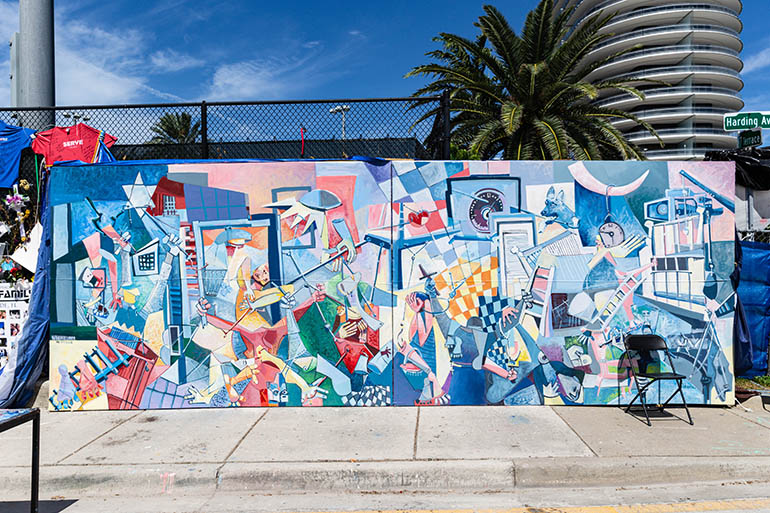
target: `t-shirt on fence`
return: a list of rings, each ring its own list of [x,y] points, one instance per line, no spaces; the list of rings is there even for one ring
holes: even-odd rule
[[[100,142],[101,140],[108,149],[117,141],[116,137],[82,123],[67,127],[56,127],[37,134],[31,146],[33,151],[44,156],[48,166],[52,165],[57,162],[78,160],[87,163],[93,163],[98,161]]]
[[[19,127],[0,121],[0,187],[11,187],[19,180],[19,167],[21,151],[29,146],[32,141],[31,136],[35,133],[33,129]]]

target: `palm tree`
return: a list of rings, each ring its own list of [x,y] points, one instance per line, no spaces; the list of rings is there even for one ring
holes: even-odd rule
[[[521,35],[517,36],[501,13],[488,4],[475,24],[482,32],[473,40],[446,33],[434,38],[443,48],[426,53],[434,62],[416,67],[405,76],[429,76],[434,80],[415,92],[414,97],[449,92],[451,141],[459,147],[467,148],[486,160],[500,154],[505,159],[644,159],[641,149],[627,140],[610,122],[614,118],[631,119],[658,137],[649,124],[621,110],[598,106],[590,102],[603,91],[615,89],[627,92],[643,99],[644,95],[626,82],[611,81],[589,82],[586,77],[598,67],[636,47],[617,53],[590,65],[580,64],[589,52],[612,35],[598,33],[613,17],[599,13],[587,20],[570,34],[567,23],[572,10],[554,13],[553,0],[541,0],[537,7],[528,14]],[[435,107],[420,118],[418,122],[440,114],[440,107]],[[412,107],[423,105],[434,100],[416,100]]]
[[[186,144],[195,143],[200,135],[200,121],[192,122],[192,116],[187,113],[184,112],[180,113],[167,113],[160,117],[157,123],[149,129],[156,135],[150,140],[150,143],[157,144]]]

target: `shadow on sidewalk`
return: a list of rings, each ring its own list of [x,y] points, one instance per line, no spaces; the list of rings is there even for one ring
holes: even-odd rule
[[[648,406],[648,415],[654,427],[656,420],[668,425],[668,421],[680,421],[690,427],[689,423],[685,416],[678,415],[672,412],[672,410],[685,410],[681,405],[671,405],[662,410],[656,406]],[[641,406],[633,406],[627,414],[637,420],[646,425],[645,415]]]
[[[66,510],[66,509],[77,501],[76,499],[69,499],[65,500],[39,500],[39,513],[58,513]],[[0,510],[4,513],[28,513],[30,510],[30,506],[29,501],[0,501]]]

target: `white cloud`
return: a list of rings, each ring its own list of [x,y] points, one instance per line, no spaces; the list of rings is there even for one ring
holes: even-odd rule
[[[743,73],[748,73],[765,68],[770,66],[770,47],[767,47],[756,53],[745,58],[744,61]]]
[[[320,46],[321,42],[316,40],[312,41],[309,41],[303,44],[303,48],[314,48]]]
[[[321,46],[295,52],[285,56],[277,56],[265,59],[257,59],[223,64],[216,68],[205,96],[213,101],[222,100],[248,100],[285,99],[302,95],[304,91],[349,73],[350,66],[349,59],[354,47],[344,47],[334,52],[328,52]]]
[[[181,66],[188,67],[198,64],[194,58],[171,51],[158,51],[148,56],[147,41],[152,38],[141,30],[123,30],[102,28],[73,18],[66,7],[57,7],[55,15],[56,104],[64,105],[127,103],[149,100],[180,101],[178,96],[161,91],[149,86],[148,71],[161,72],[164,58],[167,62],[166,71],[178,71]],[[0,0],[0,41],[7,41],[18,28],[18,1]],[[0,105],[10,105],[10,83],[7,79],[9,72],[8,52],[0,51]]]
[[[150,57],[150,61],[154,73],[171,73],[202,66],[205,64],[203,60],[190,55],[181,53],[171,49],[155,51]]]

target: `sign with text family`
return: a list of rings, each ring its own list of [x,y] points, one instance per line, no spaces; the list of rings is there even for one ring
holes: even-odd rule
[[[770,112],[736,112],[723,114],[723,122],[724,130],[728,131],[743,130],[759,128],[770,128]]]

